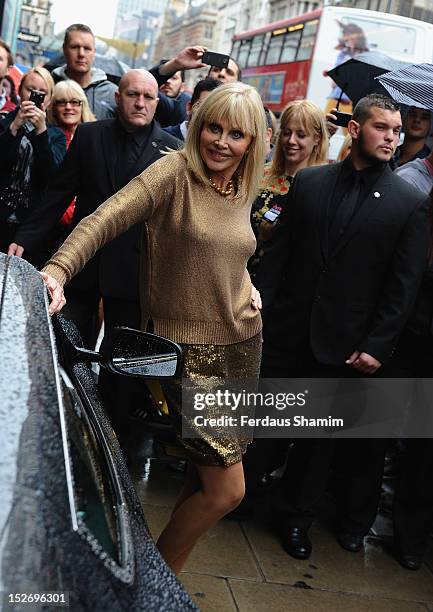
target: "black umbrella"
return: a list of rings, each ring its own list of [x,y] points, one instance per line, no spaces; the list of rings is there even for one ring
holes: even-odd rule
[[[375,78],[385,73],[407,66],[407,63],[401,61],[395,60],[384,54],[376,51],[371,51],[362,53],[351,59],[335,67],[327,73],[333,80],[347,95],[351,100],[354,105],[364,96],[371,93],[387,93],[377,79]]]
[[[396,101],[410,106],[414,106],[428,109],[433,111],[433,64],[408,64],[397,70],[382,75],[377,79],[391,96]]]
[[[94,59],[93,66],[96,68],[102,69],[106,74],[109,80],[118,84],[121,78],[130,68],[128,65],[115,58],[99,54],[96,54]],[[58,55],[43,66],[51,72],[56,68],[67,63],[62,53]]]

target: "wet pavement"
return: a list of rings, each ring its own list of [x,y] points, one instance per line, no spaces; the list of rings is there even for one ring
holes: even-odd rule
[[[238,521],[225,519],[207,533],[196,546],[180,578],[199,608],[205,612],[280,612],[284,611],[357,612],[433,612],[433,540],[426,562],[418,572],[412,572],[401,568],[390,552],[390,520],[380,516],[373,527],[374,534],[366,538],[365,550],[358,553],[345,552],[335,541],[329,516],[333,513],[330,502],[324,504],[319,522],[311,530],[314,551],[309,560],[299,561],[289,557],[281,547],[273,531],[271,516],[261,520]],[[156,539],[166,523],[182,482],[182,473],[176,472],[166,461],[155,459],[142,460],[141,467],[135,470],[135,481],[151,533]]]

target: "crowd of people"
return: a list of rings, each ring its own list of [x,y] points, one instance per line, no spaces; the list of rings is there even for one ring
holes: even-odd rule
[[[183,378],[211,389],[222,379],[294,378],[425,377],[431,376],[433,295],[431,201],[433,182],[433,152],[429,151],[430,112],[412,107],[403,119],[393,99],[374,94],[364,96],[354,108],[339,163],[328,163],[329,139],[332,135],[333,105],[326,114],[309,100],[289,102],[277,122],[254,88],[241,82],[241,69],[231,58],[225,68],[211,66],[190,95],[185,90],[185,70],[202,69],[203,46],[190,46],[152,68],[128,70],[117,86],[93,66],[95,43],[92,31],[81,23],[66,29],[63,50],[66,63],[50,73],[43,67],[32,68],[22,78],[17,95],[6,74],[13,60],[8,46],[0,41],[0,78],[3,84],[0,105],[0,251],[25,258],[39,268],[51,296],[50,313],[60,312],[76,323],[86,347],[93,348],[99,331],[102,305],[105,335],[120,325],[152,331],[180,343],[183,350]],[[195,438],[182,439],[182,380],[163,383],[171,419],[188,464],[183,489],[157,545],[168,565],[179,574],[198,538],[225,515],[255,504],[265,475],[284,465],[283,474],[270,499],[281,543],[290,556],[307,560],[313,548],[308,532],[333,468],[339,476],[337,541],[348,551],[358,552],[377,515],[388,439],[333,440],[328,438],[273,440],[226,437],[197,429]],[[396,556],[404,568],[420,568],[433,524],[433,449],[430,439],[403,440],[404,459],[396,485],[393,515]],[[128,408],[144,400],[140,384],[101,372],[99,386],[115,431],[121,433]],[[406,138],[399,147],[402,128]]]

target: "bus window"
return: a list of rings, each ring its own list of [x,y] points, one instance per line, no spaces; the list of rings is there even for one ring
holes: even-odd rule
[[[261,34],[255,36],[252,41],[250,53],[247,61],[246,66],[256,66],[260,65],[260,57],[262,50],[265,34]]]
[[[306,60],[310,59],[313,51],[316,35],[318,24],[318,19],[311,21],[307,22],[302,32],[302,38],[301,42],[296,59],[297,61]]]
[[[285,38],[284,45],[280,61],[283,62],[290,62],[295,61],[296,56],[298,49],[300,39],[302,34],[303,24],[299,24],[299,26],[293,26],[293,31],[290,31],[290,28]]]
[[[344,16],[341,20],[342,25],[354,24],[360,27],[364,33],[368,49],[372,51],[376,50],[392,56],[412,56],[415,52],[415,46],[417,33],[415,28],[405,25],[376,20],[351,16]]]
[[[275,64],[279,63],[280,56],[284,40],[284,35],[286,31],[286,27],[282,31],[280,30],[274,31],[271,39],[270,40],[268,49],[266,57],[266,65]]]
[[[239,40],[237,40],[233,42],[232,50],[231,51],[230,56],[233,60],[237,62],[238,60],[239,51],[241,46],[241,41]]]
[[[237,60],[236,60],[238,64],[241,68],[246,66],[247,64],[247,60],[249,55],[252,39],[247,39],[245,40],[241,40],[241,45],[238,56]]]

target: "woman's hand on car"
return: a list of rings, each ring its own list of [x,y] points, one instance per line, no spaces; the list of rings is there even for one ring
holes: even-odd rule
[[[62,285],[53,277],[41,271],[40,273],[47,287],[51,300],[49,308],[49,314],[51,315],[60,312],[63,307],[66,303]]]
[[[251,297],[251,304],[253,308],[257,310],[261,310],[262,308],[262,302],[260,294],[258,290],[252,284]]]

